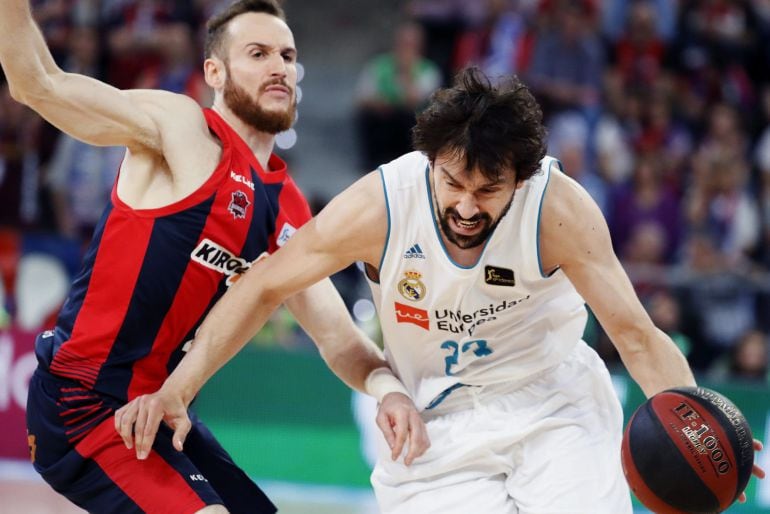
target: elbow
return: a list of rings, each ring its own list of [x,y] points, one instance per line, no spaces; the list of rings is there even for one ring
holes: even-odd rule
[[[51,99],[54,95],[55,91],[54,84],[54,78],[46,74],[40,76],[30,77],[24,80],[9,81],[9,88],[10,96],[16,101],[34,109],[36,105],[43,101]]]
[[[8,85],[9,89],[9,93],[12,99],[18,102],[26,105],[27,103],[25,100],[23,93],[23,90],[18,87],[14,82],[9,81]]]
[[[630,358],[647,353],[655,343],[657,334],[657,328],[651,323],[642,323],[641,322],[626,325],[622,327],[614,334],[613,341],[623,359]]]
[[[258,295],[258,301],[259,305],[269,308],[271,312],[284,302],[285,297],[278,289],[267,286],[267,287],[262,288]]]

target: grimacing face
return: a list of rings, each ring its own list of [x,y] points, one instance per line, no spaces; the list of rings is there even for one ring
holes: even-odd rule
[[[501,219],[509,209],[512,202],[516,186],[514,173],[506,173],[496,181],[490,181],[478,169],[467,173],[463,158],[439,154],[431,165],[436,216],[445,238],[460,249],[470,249],[484,244]]]
[[[233,19],[227,29],[228,58],[224,61],[227,75],[223,91],[225,103],[241,120],[260,131],[275,134],[291,127],[296,115],[296,53],[293,36],[287,25],[281,19],[262,13],[246,13]]]

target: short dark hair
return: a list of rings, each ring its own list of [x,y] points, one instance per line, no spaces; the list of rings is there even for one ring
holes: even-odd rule
[[[231,4],[228,8],[212,17],[206,24],[206,33],[204,49],[204,54],[205,58],[209,58],[215,54],[221,54],[222,46],[224,40],[227,27],[232,19],[240,15],[252,12],[257,13],[263,13],[274,16],[286,22],[285,13],[277,0],[237,0]]]
[[[527,87],[516,76],[510,76],[493,85],[487,76],[474,66],[457,73],[453,87],[436,90],[431,97],[430,105],[417,117],[417,122],[412,132],[414,149],[424,152],[432,163],[439,153],[448,152],[458,158],[464,158],[467,172],[478,168],[485,177],[491,180],[498,180],[507,169],[514,169],[517,182],[527,180],[536,173],[546,152],[546,133],[541,109]]]

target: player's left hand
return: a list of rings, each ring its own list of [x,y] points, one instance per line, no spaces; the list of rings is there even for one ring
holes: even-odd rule
[[[411,399],[402,393],[394,392],[384,396],[378,410],[376,420],[377,424],[382,431],[392,452],[391,456],[394,461],[400,456],[408,439],[408,451],[404,461],[405,465],[409,466],[416,458],[424,454],[426,450],[430,447],[430,443],[426,427],[415,406]]]
[[[120,434],[127,448],[135,447],[137,458],[141,460],[146,459],[151,450],[161,421],[165,422],[174,432],[172,440],[174,446],[178,451],[182,451],[184,441],[191,428],[191,423],[186,406],[181,397],[162,389],[155,393],[139,396],[115,412],[114,422],[116,431]]]
[[[756,464],[754,464],[752,474],[759,479],[764,479],[766,474],[765,475],[765,471]],[[760,451],[763,449],[763,445],[759,440],[754,439],[753,445],[755,451]],[[746,492],[742,492],[737,501],[744,504],[747,500],[745,493]]]

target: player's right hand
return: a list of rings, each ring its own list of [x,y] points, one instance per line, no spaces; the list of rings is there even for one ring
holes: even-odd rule
[[[116,430],[120,435],[128,449],[135,447],[137,459],[142,460],[147,458],[152,448],[161,420],[174,430],[173,439],[173,445],[178,451],[182,451],[184,441],[191,428],[191,423],[186,406],[180,397],[162,389],[155,393],[139,396],[121,408],[116,411],[114,421]]]

